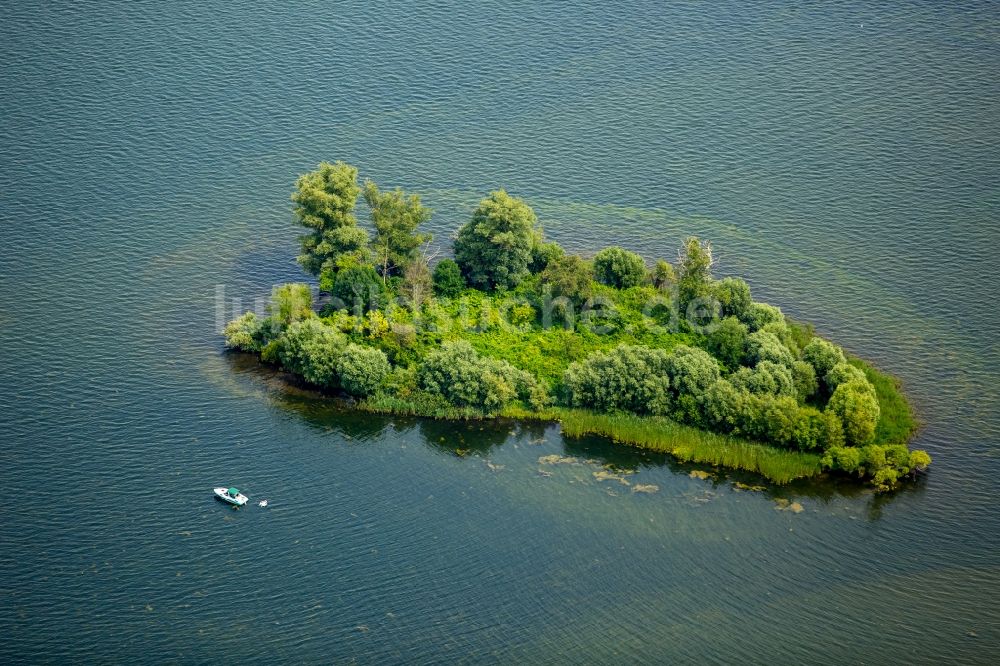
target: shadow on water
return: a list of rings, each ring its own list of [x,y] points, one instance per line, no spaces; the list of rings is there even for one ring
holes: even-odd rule
[[[222,356],[235,375],[248,379],[263,391],[270,403],[298,416],[304,423],[324,433],[335,433],[348,440],[358,442],[374,441],[390,428],[401,430],[415,425],[418,419],[362,412],[352,408],[350,400],[318,390],[306,384],[293,375],[263,363],[254,354],[227,352]]]
[[[456,421],[429,419],[419,419],[419,431],[428,445],[440,450],[462,457],[472,455],[485,457],[493,449],[503,444],[511,436],[511,431],[504,423],[493,421]]]
[[[388,432],[417,432],[428,447],[458,457],[486,457],[509,441],[518,440],[541,443],[553,431],[551,423],[505,419],[460,421],[377,414],[356,410],[349,398],[317,390],[305,384],[295,376],[262,363],[253,354],[227,353],[223,356],[234,373],[262,386],[272,404],[299,417],[303,422],[324,433],[335,433],[352,442],[367,442],[379,440]],[[562,448],[563,455],[595,461],[613,470],[636,472],[646,469],[666,469],[679,476],[698,477],[715,489],[729,488],[759,492],[772,499],[794,501],[805,499],[825,503],[838,499],[866,500],[868,505],[868,520],[880,520],[884,508],[902,494],[924,494],[927,480],[922,476],[907,482],[895,493],[877,494],[869,487],[850,478],[825,476],[803,479],[784,485],[774,485],[755,473],[716,467],[708,464],[681,461],[668,454],[623,446],[601,436],[568,437],[557,430],[556,444]]]

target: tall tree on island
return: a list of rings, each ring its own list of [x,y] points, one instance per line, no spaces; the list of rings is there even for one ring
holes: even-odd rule
[[[711,271],[714,261],[710,242],[703,243],[696,237],[689,237],[684,241],[684,245],[679,253],[678,269],[678,283],[680,304],[683,311],[693,299],[710,297],[713,280]]]
[[[522,200],[511,196],[503,190],[497,190],[481,201],[471,220],[459,230],[454,243],[455,259],[470,284],[480,289],[511,288],[527,275],[533,249],[540,243],[541,234],[534,211]]]
[[[294,211],[299,223],[312,231],[301,238],[302,251],[297,260],[309,274],[321,276],[321,283],[332,283],[334,274],[343,268],[364,264],[370,262],[370,254],[368,233],[358,226],[354,212],[360,188],[357,183],[358,169],[339,161],[333,164],[322,161],[314,171],[300,176],[296,182],[296,190],[291,197],[295,205]]]
[[[373,244],[376,262],[384,282],[393,274],[398,274],[419,257],[419,247],[431,241],[432,235],[417,232],[420,225],[428,221],[433,211],[422,205],[418,194],[407,195],[403,190],[398,188],[392,191],[380,191],[374,182],[366,179],[362,193],[369,208],[372,222],[375,229],[375,237]]]

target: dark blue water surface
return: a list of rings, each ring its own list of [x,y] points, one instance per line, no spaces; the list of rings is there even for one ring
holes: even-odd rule
[[[1000,250],[1000,10],[995,3],[634,3],[437,3],[11,2],[0,10],[0,661],[102,662],[615,663],[643,662],[874,663],[1000,661],[1000,526],[995,503],[1000,462],[1000,363],[997,262]],[[486,191],[502,186],[532,203],[551,238],[586,253],[612,243],[668,259],[686,234],[713,240],[721,274],[744,274],[757,294],[901,378],[925,425],[915,443],[936,459],[927,479],[890,499],[830,485],[738,492],[724,472],[704,481],[670,460],[623,450],[601,439],[565,440],[556,426],[440,423],[352,414],[289,386],[248,359],[224,354],[216,326],[218,289],[248,308],[278,281],[300,279],[289,196],[294,177],[323,160],[348,160],[381,184],[420,191],[436,212],[432,226],[441,247]],[[233,511],[212,500],[211,487],[232,483],[271,506]],[[593,477],[608,462],[631,469],[630,486]],[[542,465],[539,457],[573,455],[578,464]],[[653,494],[631,492],[637,482],[659,486]]]

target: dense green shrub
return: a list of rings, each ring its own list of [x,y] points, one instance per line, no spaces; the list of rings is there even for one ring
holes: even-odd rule
[[[505,382],[494,373],[487,377],[488,368],[482,357],[465,341],[444,343],[440,349],[433,351],[425,357],[418,374],[421,388],[435,394],[441,395],[455,405],[485,408],[491,407],[498,408],[514,398],[513,382]]]
[[[577,255],[564,255],[553,259],[541,273],[540,278],[543,288],[547,286],[551,291],[552,297],[557,298],[564,297],[578,305],[592,296],[591,284],[593,275],[592,266]]]
[[[784,321],[784,315],[778,307],[764,303],[752,302],[747,308],[742,319],[751,331],[757,331],[769,324],[774,323],[779,323]]]
[[[867,380],[861,381],[856,380],[839,385],[828,402],[827,409],[838,416],[843,424],[845,437],[848,444],[858,446],[870,443],[873,440],[880,412],[879,405],[873,387]]]
[[[713,292],[720,305],[722,315],[726,317],[734,317],[742,321],[746,319],[748,311],[752,302],[749,285],[743,279],[732,277],[727,277],[713,284]]]
[[[827,449],[821,461],[823,466],[832,470],[841,471],[848,473],[858,473],[861,467],[861,450],[857,448],[845,446],[836,446]]]
[[[527,274],[533,248],[540,234],[534,212],[523,200],[512,197],[500,189],[482,200],[473,215],[472,220],[460,229],[454,243],[455,259],[470,285],[480,289],[490,290],[498,286],[507,289],[513,288]]]
[[[677,283],[676,271],[672,265],[663,259],[657,261],[654,267],[650,272],[648,277],[651,284],[658,290],[663,291],[667,291]]]
[[[728,369],[735,370],[741,365],[746,354],[748,331],[747,327],[734,316],[728,316],[722,320],[716,328],[708,336],[706,345],[709,352],[723,363]]]
[[[337,374],[336,363],[344,342],[344,336],[315,317],[311,317],[291,324],[278,340],[277,356],[285,369],[301,376],[309,382],[320,386],[331,387],[336,385]]]
[[[720,372],[718,362],[704,350],[683,345],[679,345],[668,357],[667,372],[671,379],[671,384],[678,393],[691,395],[699,397],[720,377]]]
[[[798,404],[792,394],[776,395],[768,392],[752,393],[725,379],[718,379],[701,395],[702,426],[725,433],[731,433],[805,451],[816,450],[843,444],[842,426],[836,415]],[[790,385],[789,370],[766,360],[760,373],[765,374],[772,371],[781,375],[786,383]],[[679,414],[675,408],[674,416],[690,424],[698,423],[689,414]],[[745,368],[739,372],[752,373],[758,371]]]
[[[537,313],[534,307],[529,303],[519,303],[512,306],[509,310],[509,323],[516,327],[525,328],[535,321]]]
[[[531,375],[505,362],[482,356],[465,340],[446,343],[426,356],[418,371],[418,378],[421,388],[431,393],[440,395],[454,405],[482,409],[488,412],[495,412],[516,398],[539,401],[541,392],[538,384]]]
[[[885,455],[887,464],[894,466],[901,469],[908,466],[910,458],[910,450],[904,445],[898,444],[885,445]]]
[[[670,380],[666,373],[668,357],[665,351],[638,346],[621,345],[607,352],[598,352],[579,362],[572,363],[565,372],[563,381],[569,405],[605,411],[623,410],[638,413],[666,414],[670,403]]]
[[[791,446],[795,427],[799,412],[799,405],[794,399],[786,395],[780,396],[754,396],[750,402],[757,407],[754,414],[756,429],[754,434],[756,438],[786,446]]]
[[[912,450],[910,453],[908,466],[913,470],[924,471],[931,463],[931,457],[924,450]]]
[[[224,328],[225,346],[230,349],[235,349],[248,352],[260,352],[265,342],[265,322],[253,312],[246,312],[241,316],[229,322]]]
[[[892,467],[885,467],[877,470],[872,477],[872,484],[880,491],[884,492],[890,490],[898,485],[898,480],[900,476],[900,471]]]
[[[880,491],[886,491],[895,488],[899,478],[925,468],[930,461],[930,457],[923,451],[911,451],[904,445],[879,445],[871,444],[860,449],[861,458],[859,471],[871,477],[873,485]]]
[[[802,359],[812,365],[818,378],[824,378],[836,365],[847,362],[841,348],[821,338],[815,337],[802,350]]]
[[[312,294],[309,286],[301,283],[287,283],[273,287],[270,301],[266,308],[272,322],[276,327],[282,330],[292,323],[312,315]]]
[[[905,445],[881,445],[871,444],[863,447],[835,446],[828,449],[821,460],[822,466],[828,469],[870,477],[872,483],[880,492],[895,489],[901,477],[926,469],[931,461],[930,457],[925,451],[919,450],[910,451]]]
[[[800,401],[805,402],[814,396],[818,388],[818,382],[814,368],[809,363],[802,361],[794,361],[791,366],[791,371],[797,397]]]
[[[419,389],[418,383],[417,370],[417,366],[408,366],[394,365],[383,381],[381,392],[387,395],[395,396],[401,399],[407,399]]]
[[[754,365],[763,361],[769,361],[790,367],[794,360],[793,353],[772,333],[762,329],[748,335],[746,349],[746,361],[748,365]]]
[[[435,294],[441,297],[452,298],[460,294],[466,287],[466,282],[458,265],[453,259],[442,259],[435,267],[433,274],[433,285]]]
[[[750,393],[765,395],[778,395],[796,397],[796,390],[792,372],[788,367],[765,359],[752,368],[742,367],[730,376],[730,380],[737,389],[744,390]]]
[[[741,429],[745,422],[749,408],[749,397],[747,393],[734,387],[732,383],[724,379],[717,379],[704,394],[704,423],[708,428],[725,433],[730,433]]]
[[[351,343],[346,346],[340,354],[336,362],[336,368],[342,388],[352,395],[360,397],[370,395],[380,388],[391,370],[391,367],[384,352],[378,349],[359,345]]]
[[[800,406],[797,410],[788,441],[788,445],[803,451],[820,450],[843,442],[842,425],[835,415],[810,407]]]
[[[676,393],[671,414],[675,419],[695,425],[700,425],[704,419],[704,394],[720,377],[719,363],[704,350],[681,345],[676,348],[668,358],[667,371],[671,381],[671,385]]]
[[[793,357],[798,357],[799,353],[799,348],[796,342],[796,338],[790,326],[788,324],[786,320],[767,323],[758,330],[773,334],[780,342],[784,346],[791,351]]]
[[[531,259],[528,270],[532,273],[538,273],[542,271],[554,260],[564,256],[565,250],[558,243],[552,242],[538,242],[533,247],[531,253]]]
[[[811,407],[799,405],[793,397],[786,395],[777,396],[747,394],[746,408],[738,431],[750,437],[802,450],[820,450],[843,443],[842,428],[839,419],[834,415],[825,413]]]
[[[337,273],[331,292],[334,304],[338,307],[342,307],[353,313],[364,312],[371,310],[384,308],[389,298],[383,281],[371,265],[350,267]]]
[[[842,362],[834,366],[826,375],[824,379],[827,389],[832,393],[840,385],[852,381],[860,381],[868,384],[867,378],[864,372],[860,369],[853,366],[846,362]]]
[[[644,281],[646,274],[646,268],[644,260],[637,254],[616,246],[606,248],[598,252],[593,259],[593,269],[595,277],[599,282],[619,289],[623,289],[640,285]]]

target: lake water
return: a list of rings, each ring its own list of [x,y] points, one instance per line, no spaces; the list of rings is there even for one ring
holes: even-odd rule
[[[0,644],[1,662],[625,663],[629,662],[874,663],[1000,661],[1000,524],[995,503],[1000,462],[1000,365],[997,260],[1000,256],[1000,14],[995,4],[752,3],[632,4],[626,11],[605,3],[258,3],[55,2],[0,5]],[[288,197],[295,177],[325,159],[350,161],[380,184],[418,190],[436,211],[432,227],[441,246],[487,191],[502,186],[533,204],[550,237],[581,253],[612,243],[670,259],[685,234],[713,240],[721,274],[745,275],[757,294],[900,378],[925,424],[914,444],[935,457],[931,474],[895,497],[878,498],[849,484],[736,492],[733,477],[692,478],[693,467],[615,447],[602,439],[565,440],[555,426],[442,423],[347,413],[283,384],[249,359],[224,354],[215,326],[217,287],[249,307],[276,282],[301,279]],[[211,487],[231,483],[270,505],[232,510],[211,499]],[[633,470],[630,481],[660,486],[654,495],[592,476],[606,462]],[[593,462],[545,466],[537,458],[553,453]],[[800,503],[804,511],[780,510],[779,499]]]

